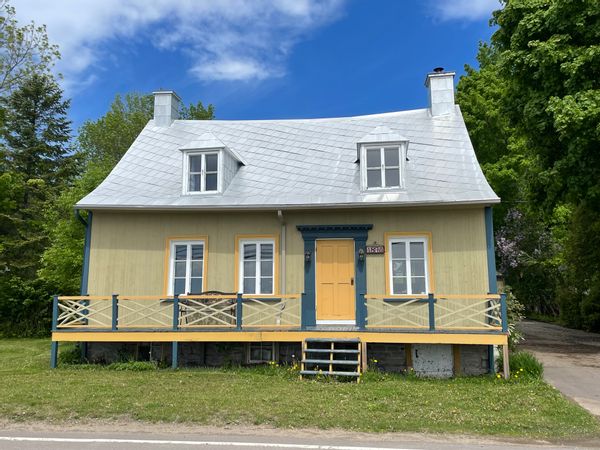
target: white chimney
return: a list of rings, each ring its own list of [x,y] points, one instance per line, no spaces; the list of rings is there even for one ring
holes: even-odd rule
[[[179,111],[181,99],[174,91],[168,90],[153,91],[154,97],[154,121],[156,126],[161,127],[169,127],[173,121],[179,119]]]
[[[454,80],[455,72],[445,72],[443,68],[439,67],[434,69],[431,73],[427,74],[425,85],[428,89],[429,97],[429,108],[432,116],[437,116],[453,114],[455,110],[454,91]]]

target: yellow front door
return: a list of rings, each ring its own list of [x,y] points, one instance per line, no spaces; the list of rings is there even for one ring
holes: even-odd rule
[[[355,293],[354,280],[355,274],[354,241],[350,240],[316,240],[316,295],[317,321],[355,321]]]

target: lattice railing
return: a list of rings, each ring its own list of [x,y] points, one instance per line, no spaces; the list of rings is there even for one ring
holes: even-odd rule
[[[154,296],[118,296],[118,313],[117,328],[167,328],[172,326],[173,318],[173,312],[172,299]]]
[[[440,330],[478,330],[507,331],[506,308],[506,300],[504,295],[488,294],[458,294],[454,295],[431,294],[412,298],[369,295],[365,296],[366,310],[366,328],[397,328],[416,329],[427,328],[431,331]]]
[[[243,319],[242,323],[244,327],[299,327],[301,324],[301,304],[299,295],[288,295],[272,297],[264,297],[243,295]]]
[[[428,328],[429,307],[427,298],[420,298],[392,299],[375,296],[367,296],[367,327],[396,328]]]
[[[198,327],[233,327],[237,326],[237,297],[226,295],[200,295],[196,296],[182,296],[179,300],[179,326],[183,328]]]
[[[57,297],[55,308],[56,323],[55,328],[77,328],[82,327],[107,328],[111,326],[111,315],[112,313],[111,296],[66,296],[62,297]]]
[[[474,295],[436,295],[435,312],[436,328],[441,329],[453,329],[457,328],[464,329],[502,329],[502,304],[500,295],[489,295],[480,296]]]

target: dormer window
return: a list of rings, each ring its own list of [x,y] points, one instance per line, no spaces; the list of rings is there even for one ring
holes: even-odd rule
[[[366,189],[381,188],[398,188],[401,186],[400,181],[401,176],[400,155],[400,147],[370,147],[366,148],[366,168],[367,174]]]
[[[240,167],[247,164],[239,153],[225,144],[212,133],[207,132],[181,147],[183,163],[182,195],[189,195],[220,194],[226,191]]]
[[[185,192],[189,194],[208,192],[219,192],[219,169],[220,151],[204,151],[200,152],[194,151],[186,152],[185,157],[185,165],[184,169],[185,179]]]
[[[360,165],[360,173],[361,191],[399,190],[405,187],[404,177],[408,144],[408,139],[384,126],[378,126],[357,142],[357,161]]]

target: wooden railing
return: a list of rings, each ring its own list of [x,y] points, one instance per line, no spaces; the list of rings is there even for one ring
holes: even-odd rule
[[[260,295],[225,295],[151,296],[130,296],[117,294],[104,296],[53,296],[53,319],[52,326],[54,331],[67,329],[110,330],[145,329],[172,330],[214,328],[231,328],[240,330],[246,327],[292,328],[301,326],[301,295],[268,296]]]
[[[396,297],[376,295],[365,295],[366,313],[366,328],[394,328],[435,330],[483,330],[508,332],[507,311],[505,294],[457,295],[430,294],[426,296]]]
[[[209,295],[169,296],[136,296],[118,295],[96,296],[54,296],[52,327],[54,331],[71,329],[86,330],[197,330],[211,328],[240,330],[252,328],[297,328],[315,325],[302,323],[302,300],[300,295],[283,295],[279,296],[213,294]],[[508,332],[506,299],[505,294],[455,295],[430,294],[426,296],[398,297],[375,295],[364,295],[362,310],[357,311],[357,328],[362,329],[395,329],[420,330],[432,332],[458,330],[489,331]],[[364,319],[364,324],[358,320],[359,316]]]

